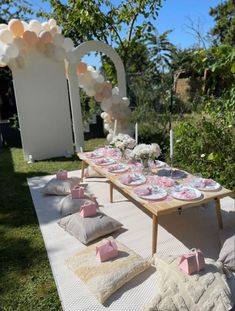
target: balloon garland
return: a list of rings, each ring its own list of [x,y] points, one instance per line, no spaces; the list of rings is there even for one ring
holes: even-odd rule
[[[26,62],[27,52],[30,49],[34,49],[57,61],[62,61],[66,58],[69,62],[69,53],[74,47],[73,41],[69,38],[65,38],[61,33],[61,29],[57,25],[55,20],[51,19],[47,22],[41,23],[36,20],[32,20],[28,23],[21,21],[18,19],[11,19],[8,24],[0,24],[0,67],[4,67],[8,65],[11,68],[23,68]]]
[[[72,64],[77,63],[76,55],[73,53],[74,45],[71,38],[66,38],[61,34],[61,30],[57,25],[55,20],[51,19],[47,22],[41,23],[35,19],[27,23],[18,19],[11,19],[8,24],[0,24],[0,67],[8,66],[11,68],[23,68],[26,64],[28,49],[34,49],[50,58],[60,62],[66,60]],[[120,95],[118,87],[112,88],[112,84],[104,79],[102,75],[91,66],[81,62],[78,65],[77,70],[79,85],[85,91],[88,96],[94,96],[95,100],[99,102],[102,110],[101,116],[104,121],[104,128],[108,131],[107,140],[110,141],[113,139],[114,131],[114,120],[116,120],[117,128],[116,133],[122,132],[123,133],[131,134],[132,130],[129,121],[130,116],[129,99]]]
[[[78,65],[77,70],[79,85],[85,92],[89,96],[94,96],[95,100],[100,103],[100,106],[103,111],[105,111],[100,114],[104,121],[104,127],[109,133],[107,136],[107,140],[110,141],[113,139],[114,131],[114,120],[117,120],[117,133],[124,133],[131,134],[132,132],[129,121],[131,111],[129,107],[129,99],[126,97],[121,97],[119,93],[119,88],[117,87],[112,88],[112,84],[108,81],[105,81],[104,77],[97,71],[93,67],[81,62]]]

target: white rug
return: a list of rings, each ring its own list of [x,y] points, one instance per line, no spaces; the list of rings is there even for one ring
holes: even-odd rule
[[[144,304],[150,300],[156,287],[154,273],[154,269],[150,269],[134,279],[120,289],[108,299],[104,306],[98,303],[82,282],[69,270],[65,264],[66,259],[85,247],[85,246],[58,226],[57,222],[60,218],[59,207],[59,203],[62,197],[50,196],[45,196],[40,192],[46,182],[55,176],[46,176],[42,177],[36,177],[28,179],[28,183],[32,197],[54,277],[64,311],[101,311],[105,310],[114,311],[138,311]],[[170,215],[162,216],[159,220],[160,225],[158,231],[158,254],[165,255],[179,255],[186,252],[193,247],[199,248],[203,251],[205,256],[217,259],[219,251],[219,241],[217,220],[213,203],[203,207],[187,209],[180,215],[176,213]],[[131,203],[126,200],[122,195],[115,191],[113,204],[109,204],[109,186],[104,179],[87,179],[86,181],[89,185],[89,189],[96,195],[102,211],[121,222],[124,229],[118,234],[113,234],[114,237],[141,255],[146,258],[151,256],[151,241],[152,225],[151,218]],[[230,198],[226,198],[221,201],[224,227],[232,227],[234,224],[234,216],[235,210],[234,201]],[[71,176],[80,176],[80,171],[75,171],[68,174]]]

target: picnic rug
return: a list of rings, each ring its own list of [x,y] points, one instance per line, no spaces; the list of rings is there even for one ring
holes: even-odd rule
[[[67,311],[83,311],[87,310],[98,311],[108,310],[115,311],[137,311],[151,299],[157,288],[157,282],[152,267],[130,281],[116,292],[102,306],[93,296],[79,278],[68,269],[64,261],[86,247],[76,239],[61,228],[56,222],[61,219],[59,204],[63,197],[57,196],[46,196],[41,192],[44,186],[54,175],[46,176],[29,178],[28,183],[35,208],[53,274],[63,309]],[[187,209],[180,214],[177,212],[159,217],[158,238],[157,251],[159,255],[180,255],[195,247],[201,249],[206,257],[217,259],[219,252],[219,232],[215,210],[213,201],[205,206]],[[96,195],[101,211],[123,223],[123,229],[111,235],[146,259],[151,257],[152,218],[144,212],[138,208],[119,193],[114,190],[114,203],[109,203],[109,185],[106,179],[91,179],[84,180],[88,185],[88,189]],[[234,201],[230,198],[223,198],[221,203],[224,228],[232,227],[235,210]],[[80,177],[81,171],[71,171],[68,175]]]

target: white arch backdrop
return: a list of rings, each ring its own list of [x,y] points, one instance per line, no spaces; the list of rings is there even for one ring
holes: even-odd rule
[[[76,152],[84,145],[82,118],[78,85],[84,89],[88,96],[94,96],[97,102],[100,102],[101,108],[104,112],[101,115],[104,120],[104,127],[109,133],[106,139],[111,140],[114,133],[114,120],[117,120],[117,132],[130,133],[129,118],[129,101],[126,97],[126,84],[124,67],[118,54],[109,46],[101,42],[89,41],[75,48],[71,39],[63,36],[54,19],[41,23],[35,20],[27,23],[14,18],[7,24],[0,24],[0,67],[9,66],[13,74],[15,93],[25,159],[28,160],[29,155],[38,160],[59,156],[74,152],[72,132],[73,125]],[[116,69],[119,87],[112,88],[111,82],[104,81],[104,77],[92,67],[80,62],[81,58],[91,51],[103,52],[112,59]],[[69,98],[66,84],[65,63],[67,63],[67,69],[72,115],[72,125],[69,110]]]

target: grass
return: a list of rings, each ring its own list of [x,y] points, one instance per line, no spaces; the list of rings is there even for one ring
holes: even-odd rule
[[[29,190],[26,178],[35,176],[53,174],[59,169],[74,170],[80,169],[81,163],[76,156],[72,159],[67,159],[63,158],[37,162],[30,165],[24,162],[22,149],[8,148],[2,148],[0,151],[0,250],[0,311],[44,311],[62,310],[58,295],[45,249],[44,244]],[[86,142],[85,150],[91,150],[105,143],[105,139],[94,139]]]

